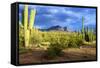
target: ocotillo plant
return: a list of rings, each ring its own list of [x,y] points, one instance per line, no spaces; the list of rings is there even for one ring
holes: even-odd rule
[[[29,48],[30,35],[31,37],[30,33],[31,35],[32,27],[34,26],[34,22],[35,18],[36,10],[31,10],[30,15],[30,19],[28,24],[28,6],[26,4],[24,7],[23,15],[22,18],[23,16],[23,21],[22,22],[24,25],[23,24],[24,28],[24,41],[26,49],[28,46]]]

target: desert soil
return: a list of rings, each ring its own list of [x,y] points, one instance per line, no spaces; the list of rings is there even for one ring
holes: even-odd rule
[[[38,50],[40,49],[36,50],[35,49],[26,53],[19,54],[19,63],[22,64],[38,63],[52,62],[57,62],[70,61],[75,61],[88,60],[96,60],[96,48],[79,48],[81,49],[77,48],[70,48],[63,50],[63,51],[62,55],[53,59],[46,59],[45,55],[46,51],[44,50]]]

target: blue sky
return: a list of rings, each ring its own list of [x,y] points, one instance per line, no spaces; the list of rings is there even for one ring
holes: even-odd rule
[[[48,28],[52,26],[54,26],[58,25],[63,27],[67,27],[69,31],[70,30],[72,31],[77,30],[81,30],[82,26],[82,16],[85,18],[84,25],[86,28],[87,26],[91,28],[95,28],[96,24],[96,9],[94,8],[82,8],[70,7],[66,7],[52,6],[48,6],[34,5],[28,5],[29,9],[29,13],[31,9],[35,9],[36,10],[36,14],[34,27],[41,29]],[[20,4],[19,7],[19,21],[22,21],[22,12],[24,8],[24,5]]]

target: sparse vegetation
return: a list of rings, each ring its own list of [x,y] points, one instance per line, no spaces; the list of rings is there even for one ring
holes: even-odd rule
[[[19,54],[28,53],[30,52],[31,53],[35,51],[35,50],[39,50],[36,52],[40,51],[41,52],[40,50],[44,51],[43,56],[42,54],[42,58],[45,54],[46,56],[47,57],[51,59],[61,56],[63,55],[61,54],[65,51],[63,50],[66,50],[70,48],[74,48],[78,49],[82,46],[90,46],[95,48],[96,46],[96,35],[95,35],[93,30],[91,28],[91,30],[87,27],[86,29],[84,26],[84,17],[82,17],[82,29],[80,31],[70,32],[67,30],[67,27],[64,27],[64,30],[60,31],[62,30],[58,31],[60,30],[56,31],[58,30],[46,31],[42,31],[34,27],[34,20],[36,12],[36,10],[31,10],[30,14],[30,18],[28,22],[28,6],[25,6],[24,8],[22,22],[19,22],[22,24],[19,24]],[[64,31],[65,30],[67,31]]]

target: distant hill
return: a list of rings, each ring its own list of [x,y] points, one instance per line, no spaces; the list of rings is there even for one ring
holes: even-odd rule
[[[38,30],[45,31],[67,31],[67,27],[62,27],[58,25],[57,26],[53,26],[48,28],[49,29],[40,29]]]

